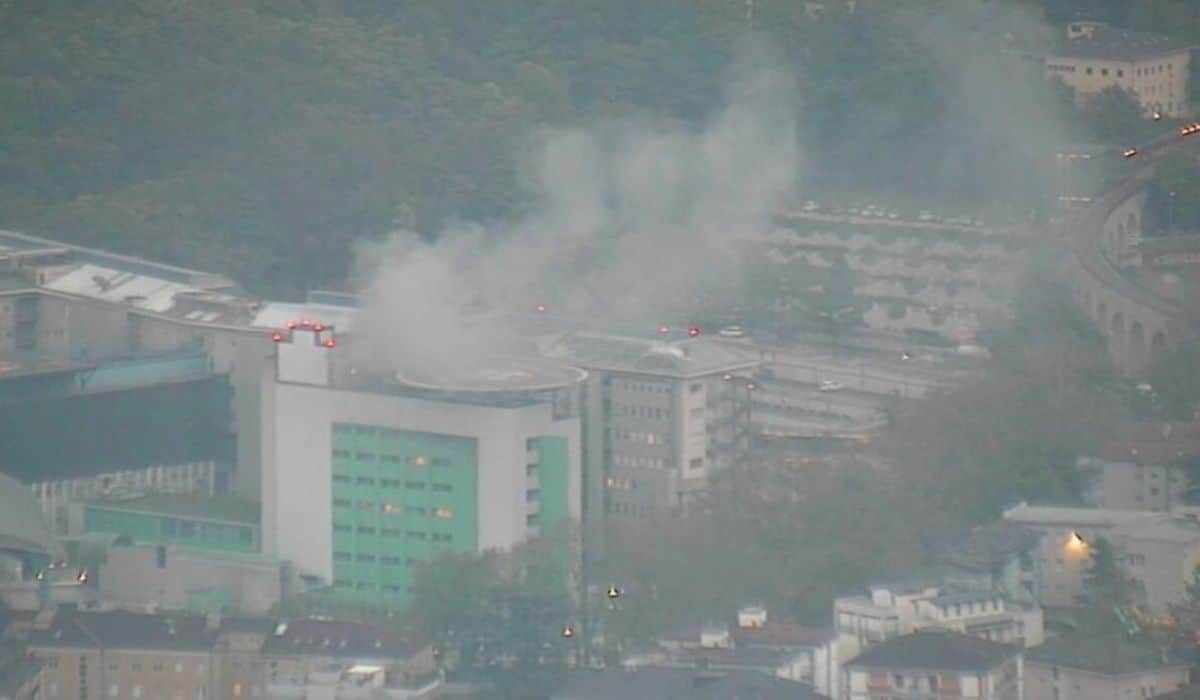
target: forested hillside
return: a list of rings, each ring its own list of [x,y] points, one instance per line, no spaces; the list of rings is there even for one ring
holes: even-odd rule
[[[743,2],[731,0],[259,0],[0,0],[0,226],[224,272],[263,294],[288,295],[341,281],[347,271],[352,241],[404,226],[432,236],[452,217],[482,220],[507,216],[529,203],[516,166],[528,135],[539,125],[577,125],[635,113],[694,122],[716,108],[730,55],[751,29],[773,44],[801,86],[802,142],[813,185],[917,191],[938,196],[989,200],[1036,191],[1036,178],[1020,177],[1048,129],[1041,122],[1040,81],[999,70],[1004,65],[962,48],[1005,39],[1003,29],[980,19],[996,5],[946,0],[860,0],[853,16],[832,2],[820,21],[804,15],[805,3],[759,0],[752,18]],[[960,39],[929,42],[926,27]]]

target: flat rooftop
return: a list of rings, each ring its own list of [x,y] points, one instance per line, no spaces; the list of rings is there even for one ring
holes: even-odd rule
[[[587,371],[563,363],[537,358],[496,358],[481,367],[458,371],[450,371],[438,376],[433,376],[399,372],[395,379],[402,385],[419,389],[459,393],[488,393],[549,391],[574,385],[586,380]]]
[[[1147,511],[1132,511],[1076,507],[1032,506],[1023,503],[1006,510],[1003,515],[1005,520],[1026,524],[1031,526],[1046,525],[1069,527],[1076,526],[1113,527],[1154,520],[1158,514]]]
[[[230,522],[257,526],[260,521],[260,506],[255,502],[230,496],[211,496],[157,494],[128,499],[97,499],[88,501],[88,504],[109,509],[141,513],[151,515],[169,515],[215,521]]]
[[[661,376],[684,379],[752,369],[760,364],[758,358],[751,353],[721,342],[701,337],[683,340],[663,340],[592,333],[571,332],[545,338],[541,344],[543,354],[548,357],[566,360],[590,370],[597,370]]]

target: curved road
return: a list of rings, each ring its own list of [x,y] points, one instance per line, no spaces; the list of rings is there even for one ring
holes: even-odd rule
[[[1178,304],[1158,296],[1121,272],[1118,268],[1104,253],[1101,247],[1107,221],[1115,209],[1145,188],[1154,173],[1155,166],[1169,154],[1181,152],[1196,152],[1200,147],[1200,133],[1184,136],[1177,130],[1139,149],[1135,157],[1138,167],[1118,185],[1089,205],[1070,216],[1063,224],[1071,242],[1071,259],[1086,280],[1086,288],[1091,290],[1097,287],[1123,300],[1135,309],[1140,308],[1155,316],[1170,319],[1178,318],[1183,310]],[[1127,375],[1133,375],[1142,369],[1129,357],[1114,357]],[[1108,319],[1096,319],[1097,310],[1089,307],[1086,311],[1108,335]],[[1088,294],[1093,298],[1099,298],[1100,294]]]

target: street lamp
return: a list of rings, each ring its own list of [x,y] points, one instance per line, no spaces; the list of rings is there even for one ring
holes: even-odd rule
[[[1174,203],[1176,195],[1174,191],[1168,193],[1169,200],[1168,215],[1168,223],[1167,232],[1169,236],[1173,232],[1174,224]]]

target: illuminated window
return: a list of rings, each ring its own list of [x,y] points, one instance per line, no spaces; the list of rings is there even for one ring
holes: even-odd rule
[[[453,517],[453,511],[448,508],[442,507],[434,510],[434,516],[438,518],[445,519],[449,519]]]

